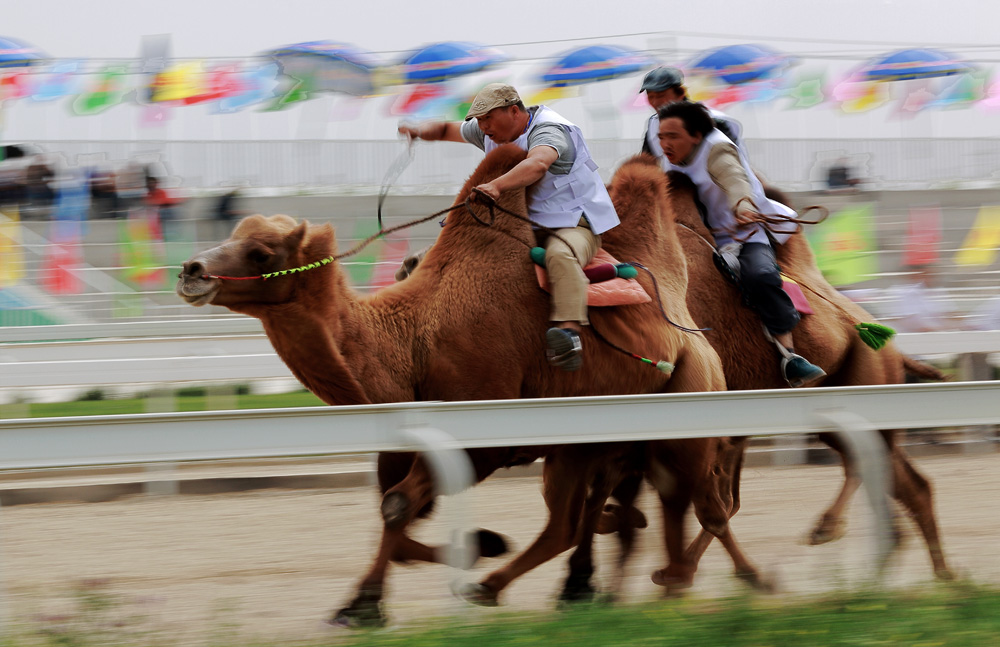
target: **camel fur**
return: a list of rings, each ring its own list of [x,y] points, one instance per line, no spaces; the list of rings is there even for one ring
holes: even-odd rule
[[[490,227],[481,226],[464,207],[452,211],[438,241],[409,279],[365,298],[352,293],[337,263],[296,274],[261,280],[231,281],[219,276],[251,276],[304,265],[336,254],[335,234],[329,225],[316,227],[285,216],[252,216],[239,223],[229,240],[185,262],[176,291],[192,305],[211,303],[259,318],[277,353],[305,386],[330,405],[426,400],[459,400],[716,390],[726,388],[718,356],[701,334],[683,333],[665,323],[655,303],[591,312],[592,325],[607,338],[642,355],[672,362],[677,368],[668,376],[604,345],[587,329],[583,336],[584,370],[570,374],[550,367],[545,360],[544,332],[548,325],[548,298],[536,286],[528,253],[535,236],[526,221],[499,215]],[[626,444],[469,450],[478,480],[498,469],[545,455],[544,494],[550,518],[535,543],[508,565],[492,573],[465,594],[475,601],[491,604],[514,578],[578,543],[585,528],[596,528],[608,493],[630,474],[647,467],[641,446]],[[384,621],[382,601],[386,569],[391,560],[435,559],[431,549],[408,538],[405,527],[428,508],[434,496],[431,474],[423,461],[410,455],[386,455],[379,464],[384,530],[378,553],[353,602],[335,616],[341,621],[377,624]],[[712,467],[719,440],[658,442],[650,460],[677,485],[660,493],[669,506],[666,539],[670,573],[686,579],[693,570],[684,557],[684,512],[693,503],[701,525],[720,535],[728,528],[728,507],[719,492]],[[668,317],[682,326],[694,326],[684,300],[687,287],[683,255],[668,213],[656,213],[630,245],[623,239],[608,250],[620,258],[641,261],[673,254],[672,263],[655,270]],[[456,198],[456,206],[466,201],[472,187],[497,177],[524,159],[524,152],[508,145],[489,154]],[[663,174],[653,172],[640,179],[657,200],[642,203],[657,212],[666,208]],[[526,214],[525,190],[504,192],[497,204],[515,213]]]

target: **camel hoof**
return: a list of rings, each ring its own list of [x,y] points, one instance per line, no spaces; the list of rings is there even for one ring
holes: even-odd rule
[[[480,583],[469,583],[462,586],[456,591],[456,595],[467,602],[478,606],[493,607],[499,606],[497,593],[494,592],[486,586]]]
[[[664,588],[664,595],[667,597],[677,597],[681,595],[685,589],[690,588],[693,583],[693,573],[682,575],[678,575],[671,572],[671,567],[652,572],[651,579],[653,583]]]
[[[571,573],[567,578],[562,591],[558,599],[561,604],[566,604],[582,602],[589,602],[593,601],[597,592],[590,583],[590,574],[575,574]]]
[[[383,612],[381,601],[373,601],[360,597],[353,601],[350,606],[342,609],[328,619],[327,623],[332,626],[340,628],[356,629],[361,628],[377,628],[385,626],[389,620]]]
[[[846,521],[840,520],[832,523],[822,519],[813,530],[809,536],[807,542],[810,545],[820,545],[838,540],[844,536],[846,532]]]
[[[777,592],[777,586],[775,582],[769,578],[764,577],[757,571],[737,571],[734,573],[737,578],[744,583],[749,586],[754,590],[761,593],[770,594]]]
[[[958,577],[950,569],[946,568],[939,568],[935,569],[934,573],[936,578],[941,581],[953,581]]]
[[[595,530],[596,534],[609,534],[620,531],[622,527],[641,529],[648,527],[648,521],[642,511],[634,507],[626,508],[620,505],[608,503],[604,507]]]
[[[408,498],[402,492],[390,492],[384,496],[381,505],[381,513],[386,527],[390,529],[395,529],[405,524],[407,520],[407,514],[409,506]]]
[[[489,558],[496,557],[505,554],[510,550],[507,539],[504,536],[492,531],[484,529],[479,529],[477,533],[478,537],[479,551],[479,556]]]

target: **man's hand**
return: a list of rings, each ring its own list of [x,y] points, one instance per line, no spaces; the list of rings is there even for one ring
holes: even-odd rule
[[[475,187],[474,190],[482,193],[489,197],[494,202],[499,199],[500,191],[492,181]]]
[[[745,202],[740,204],[737,208],[735,215],[736,222],[741,226],[743,226],[757,223],[761,221],[761,215],[752,204],[751,205]]]
[[[415,127],[403,124],[398,125],[398,133],[404,136],[409,140],[416,139],[420,139],[420,126]]]

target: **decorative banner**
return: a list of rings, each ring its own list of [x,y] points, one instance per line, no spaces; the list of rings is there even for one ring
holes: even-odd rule
[[[984,206],[980,208],[975,222],[966,237],[962,247],[955,256],[955,264],[969,266],[983,266],[990,265],[997,259],[997,249],[1000,245],[1000,206]]]
[[[126,91],[124,78],[127,70],[122,66],[109,66],[100,74],[99,78],[91,90],[77,97],[73,104],[73,111],[79,115],[91,115],[98,114],[122,102]]]
[[[939,259],[939,245],[941,241],[941,213],[938,207],[912,208],[909,213],[908,228],[904,252],[904,265],[912,267],[932,265],[937,263]]]
[[[21,227],[18,210],[16,206],[5,207],[4,213],[0,213],[0,289],[18,284],[24,276],[24,254],[21,242]]]
[[[876,245],[872,223],[873,215],[873,204],[867,203],[846,208],[838,211],[821,224],[807,229],[807,234],[815,252],[817,265],[830,283],[835,286],[846,286],[869,280],[877,270]]]
[[[270,100],[275,96],[279,83],[279,66],[275,63],[271,63],[262,66],[245,70],[242,74],[239,82],[240,92],[223,98],[214,104],[214,112],[223,114],[236,112],[252,105]]]
[[[39,75],[39,78],[32,90],[31,100],[40,102],[49,101],[77,94],[82,84],[82,75],[78,74],[80,61],[74,60],[55,64],[48,74]]]
[[[825,79],[825,72],[813,72],[808,74],[802,74],[797,81],[787,92],[785,96],[791,100],[790,109],[807,109],[821,104],[827,99],[824,93]]]

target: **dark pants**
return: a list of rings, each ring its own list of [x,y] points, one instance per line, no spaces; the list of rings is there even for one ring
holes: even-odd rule
[[[769,245],[760,243],[748,243],[743,245],[739,256],[741,275],[741,286],[750,305],[758,314],[766,328],[773,334],[782,334],[790,331],[798,324],[800,317],[787,293],[782,288],[782,281],[773,250]]]

